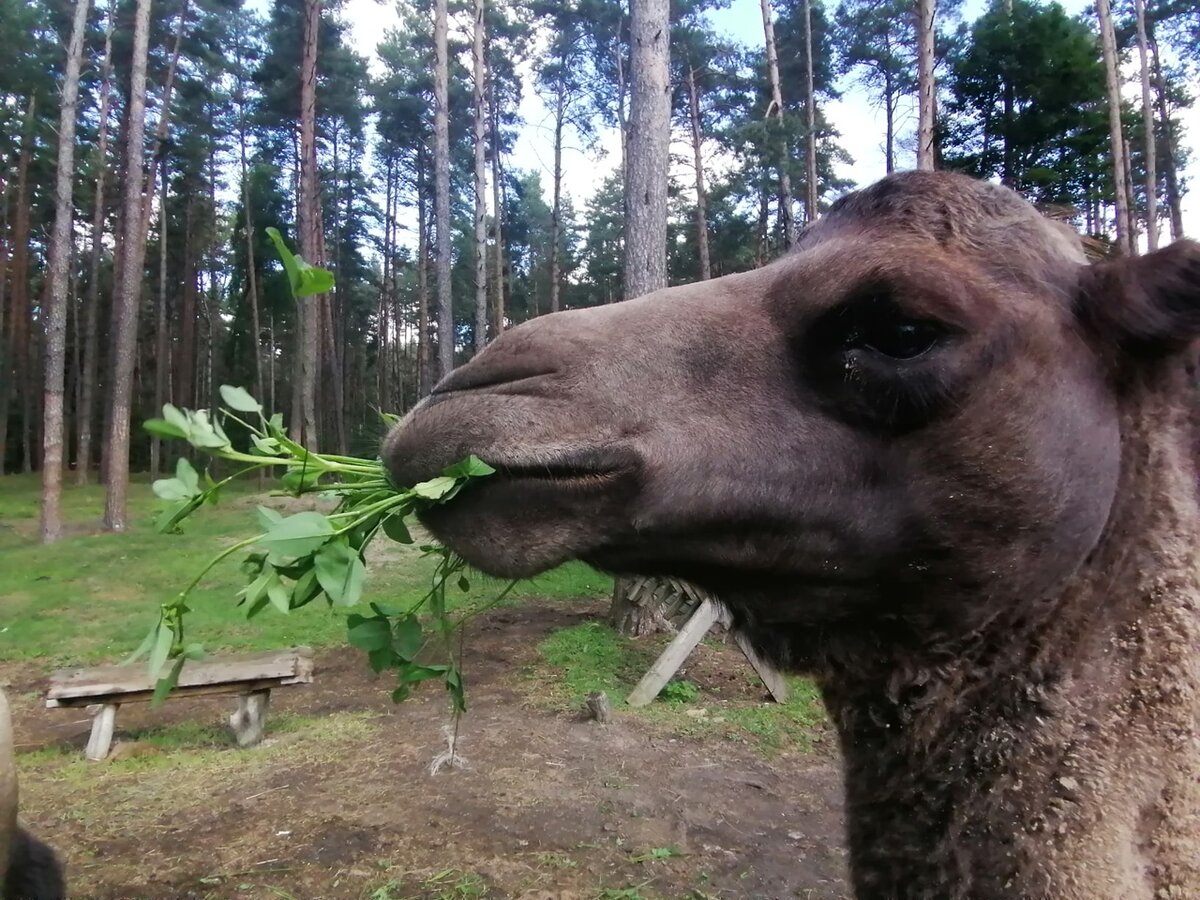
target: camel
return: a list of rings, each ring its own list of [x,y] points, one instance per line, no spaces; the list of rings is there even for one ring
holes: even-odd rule
[[[18,792],[11,721],[5,691],[0,690],[0,899],[5,900],[62,900],[66,895],[61,864],[52,849],[17,824]]]
[[[1195,401],[1187,386],[1193,340],[1200,331],[1200,244],[1184,240],[1145,256],[1087,264],[1078,237],[1005,187],[946,173],[904,172],[838,199],[784,257],[758,270],[664,290],[610,306],[548,315],[511,329],[450,375],[385,438],[382,455],[398,484],[414,484],[473,452],[500,471],[422,518],[433,533],[479,569],[503,577],[528,577],[575,558],[612,573],[678,577],[716,593],[759,652],[787,670],[812,675],[821,691],[843,754],[851,880],[859,900],[906,898],[1060,900],[1200,898],[1200,604]]]

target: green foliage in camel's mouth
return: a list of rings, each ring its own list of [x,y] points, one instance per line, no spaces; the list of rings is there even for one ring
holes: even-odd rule
[[[190,595],[208,571],[232,555],[246,551],[241,566],[247,582],[236,598],[248,619],[271,607],[283,615],[322,599],[331,608],[355,608],[361,603],[366,575],[366,550],[379,536],[408,545],[413,542],[405,519],[421,510],[450,501],[473,481],[494,474],[494,469],[473,455],[447,468],[440,476],[409,487],[395,485],[378,457],[371,459],[317,453],[287,435],[281,415],[266,416],[261,404],[242,387],[220,386],[221,407],[216,415],[164,405],[162,418],[145,421],[144,428],[159,437],[186,441],[196,450],[239,467],[220,482],[180,457],[173,477],[153,482],[154,493],[170,504],[159,517],[160,531],[177,532],[182,522],[204,505],[217,503],[222,487],[247,474],[264,471],[277,475],[281,491],[290,495],[317,494],[337,500],[332,512],[304,511],[286,516],[263,506],[257,508],[257,532],[231,545],[212,559],[176,596],[161,604],[157,621],[128,662],[148,655],[150,676],[156,679],[156,702],[172,690],[186,661],[203,657],[203,648],[184,639]],[[466,709],[463,685],[454,639],[466,617],[480,613],[480,608],[455,620],[446,609],[447,584],[469,590],[463,561],[443,546],[427,545],[421,551],[439,558],[429,590],[420,601],[403,609],[372,602],[369,615],[357,612],[346,615],[348,643],[366,652],[373,671],[395,670],[398,681],[392,697],[399,703],[419,681],[442,679],[457,713]],[[293,256],[272,229],[268,229],[282,256],[296,298],[328,291],[333,277]],[[224,427],[232,421],[249,432],[249,448],[237,450]],[[429,661],[430,644],[440,643],[443,651],[437,662]],[[428,629],[417,616],[423,611],[432,619]],[[490,605],[497,603],[512,589],[512,583]],[[396,417],[383,415],[389,425]]]

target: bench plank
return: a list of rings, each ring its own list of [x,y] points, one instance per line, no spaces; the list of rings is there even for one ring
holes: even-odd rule
[[[289,684],[311,683],[313,679],[313,653],[307,646],[284,650],[205,661],[189,661],[183,665],[175,694],[243,693]],[[142,666],[111,665],[102,667],[61,670],[51,676],[46,703],[47,708],[69,707],[101,703],[149,701],[152,697],[155,685]]]

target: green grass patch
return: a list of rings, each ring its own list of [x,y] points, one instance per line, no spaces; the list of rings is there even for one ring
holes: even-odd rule
[[[528,674],[537,681],[539,696],[546,702],[561,708],[577,709],[589,692],[606,691],[616,715],[638,715],[662,723],[678,733],[697,736],[719,735],[731,741],[749,743],[769,753],[810,749],[814,737],[826,721],[818,690],[809,678],[788,677],[789,695],[786,703],[733,700],[705,694],[697,684],[682,678],[670,681],[652,704],[636,709],[624,705],[627,696],[659,654],[661,645],[622,637],[600,622],[589,622],[555,632],[537,646],[543,665]],[[756,678],[741,655],[730,655],[732,665],[747,665],[749,678]]]
[[[123,534],[99,533],[104,494],[101,485],[65,488],[64,513],[69,536],[55,545],[41,546],[36,541],[39,484],[35,476],[15,475],[0,480],[0,661],[41,660],[46,668],[119,659],[132,652],[152,625],[160,603],[173,596],[216,554],[237,539],[255,533],[254,508],[257,504],[291,510],[316,501],[259,494],[253,479],[224,492],[220,505],[203,510],[185,524],[183,535],[157,534],[153,521],[162,504],[150,491],[148,478],[140,477],[131,485],[129,499],[130,530]],[[302,643],[316,647],[346,643],[345,610],[331,612],[321,604],[285,615],[269,609],[248,623],[234,598],[244,583],[237,554],[208,575],[194,594],[188,637],[211,650],[255,651]],[[389,544],[371,555],[364,601],[384,601],[401,607],[418,602],[428,590],[435,560],[423,558],[413,546]],[[611,580],[580,564],[571,564],[519,585],[505,602],[514,603],[534,597],[569,598],[603,596],[611,590]],[[507,583],[472,574],[469,592],[447,591],[452,604],[461,608],[488,603]]]

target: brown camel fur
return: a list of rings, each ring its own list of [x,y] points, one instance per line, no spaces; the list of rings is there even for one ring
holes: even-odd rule
[[[3,690],[0,690],[0,900],[63,900],[66,895],[62,866],[53,851],[17,824],[18,790],[12,728],[7,699]]]
[[[845,766],[852,876],[858,898],[1200,899],[1200,605],[1195,402],[1186,385],[1192,342],[1200,332],[1200,245],[1185,240],[1143,257],[1086,265],[1078,239],[1006,188],[949,174],[901,173],[846,197],[803,233],[795,251],[761,270],[671,289],[612,306],[547,316],[511,330],[451,376],[387,438],[383,455],[400,484],[426,478],[471,452],[501,471],[425,517],[430,528],[471,563],[495,575],[529,576],[575,557],[614,572],[677,576],[717,592],[758,648],[783,666],[816,677],[840,737]]]

